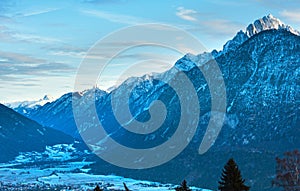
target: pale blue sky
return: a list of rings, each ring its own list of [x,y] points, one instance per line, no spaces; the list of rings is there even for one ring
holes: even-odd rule
[[[300,30],[300,3],[296,0],[245,0],[241,1],[231,0],[200,0],[180,1],[166,0],[162,1],[130,0],[68,0],[64,1],[54,0],[49,1],[31,0],[0,0],[0,7],[0,101],[5,102],[19,100],[29,100],[38,99],[47,94],[57,97],[73,90],[74,77],[83,57],[89,48],[98,40],[112,32],[128,26],[147,23],[159,23],[171,25],[185,30],[195,36],[209,50],[216,49],[220,50],[225,42],[231,38],[240,30],[244,30],[248,24],[261,17],[270,13],[296,29]],[[170,65],[182,55],[165,51],[153,51],[150,55],[156,58],[165,58],[170,54]],[[99,85],[103,88],[107,88],[113,85],[109,76],[106,76],[107,83]],[[129,64],[132,60],[127,58],[118,61],[124,65]],[[118,69],[111,71],[111,75],[118,75]],[[131,56],[135,56],[136,51],[128,52]],[[151,66],[146,70],[151,72]],[[168,67],[161,67],[162,71]],[[147,53],[151,52],[148,46]],[[160,70],[155,68],[156,72]]]

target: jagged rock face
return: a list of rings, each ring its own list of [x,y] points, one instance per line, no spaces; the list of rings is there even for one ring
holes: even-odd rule
[[[224,46],[224,50],[225,52],[232,51],[236,50],[239,46],[247,40],[250,38],[242,31],[239,31],[233,39],[227,42]]]
[[[257,20],[252,24],[249,25],[246,30],[246,34],[249,38],[250,37],[261,32],[266,30],[277,29],[282,29],[286,28],[286,25],[282,23],[279,19],[276,18],[271,15],[269,15]]]
[[[254,144],[265,149],[279,150],[283,151],[299,145],[299,138],[297,137],[299,121],[299,115],[300,85],[299,81],[300,61],[300,37],[283,30],[271,30],[262,32],[250,39],[240,46],[238,50],[230,52],[225,56],[222,56],[216,59],[219,62],[226,80],[228,96],[228,114],[232,114],[236,115],[238,119],[238,123],[237,128],[233,132],[240,136],[232,135],[232,142],[237,145],[242,144]],[[282,145],[276,144],[278,140],[286,143]],[[270,145],[261,143],[270,141]]]

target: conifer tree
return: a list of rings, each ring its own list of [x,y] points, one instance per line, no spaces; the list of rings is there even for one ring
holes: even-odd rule
[[[240,170],[239,170],[237,165],[233,159],[231,158],[224,167],[223,171],[222,172],[221,181],[219,181],[219,185],[218,189],[221,191],[247,191],[251,188],[244,184],[245,180],[242,178]]]
[[[94,190],[95,191],[103,191],[102,188],[101,190],[98,184]]]
[[[125,190],[126,191],[130,191],[126,185],[127,184],[123,183]]]
[[[179,187],[175,188],[176,191],[191,191],[191,189],[189,189],[189,186],[188,188],[186,180],[183,180],[183,181]]]

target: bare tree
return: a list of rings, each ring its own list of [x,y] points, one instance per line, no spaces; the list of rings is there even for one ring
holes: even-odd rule
[[[285,153],[283,158],[282,159],[278,158],[276,158],[277,165],[276,166],[276,177],[274,181],[273,182],[274,185],[281,187],[286,191],[299,191],[300,189],[300,152],[297,150],[294,151]]]

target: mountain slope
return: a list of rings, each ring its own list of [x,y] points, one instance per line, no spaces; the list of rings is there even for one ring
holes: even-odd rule
[[[187,55],[178,61],[172,69],[164,75],[169,77],[173,75],[176,68],[183,69],[192,81],[197,91],[201,107],[200,124],[191,145],[180,155],[165,165],[144,172],[146,175],[160,173],[160,179],[179,181],[184,178],[188,179],[194,184],[213,189],[219,177],[222,166],[231,157],[236,158],[242,169],[244,175],[253,190],[272,190],[271,182],[275,172],[275,158],[288,150],[299,149],[300,145],[300,118],[300,80],[300,37],[285,30],[267,30],[254,35],[237,48],[215,58],[221,68],[226,86],[228,107],[224,126],[214,145],[208,152],[201,156],[196,153],[211,115],[210,108],[210,92],[200,70],[195,66],[199,65],[191,55]],[[180,103],[174,91],[166,84],[158,82],[153,79],[145,77],[131,83],[124,83],[119,88],[120,94],[119,99],[120,105],[127,104],[127,100],[121,99],[127,90],[135,86],[129,104],[133,116],[141,121],[149,120],[149,105],[155,100],[162,100],[168,109],[168,113],[165,121],[158,131],[145,135],[136,135],[123,129],[116,119],[111,107],[111,95],[107,97],[104,104],[98,105],[98,114],[103,126],[110,135],[121,144],[136,148],[149,148],[160,144],[166,141],[172,136],[178,125],[180,117]],[[202,67],[210,67],[208,61]],[[89,127],[94,124],[85,124]],[[144,176],[142,173],[135,176]],[[189,107],[194,107],[192,102]],[[180,177],[177,172],[182,172]]]
[[[47,145],[52,145],[60,143],[69,143],[74,142],[72,138],[58,131],[51,129],[43,127],[37,123],[25,117],[11,109],[1,104],[0,105],[0,153],[2,153],[0,156],[0,161],[2,162],[10,160],[14,157],[17,156],[19,152],[32,151],[40,151],[44,150]]]
[[[101,97],[105,96],[106,92],[101,90],[97,88],[93,88],[93,89],[75,93],[74,94],[70,93],[65,94],[56,100],[50,103],[48,103],[41,107],[31,110],[26,113],[21,113],[26,116],[36,121],[45,126],[53,128],[61,131],[76,138],[80,138],[73,116],[72,105],[72,95],[76,96],[78,103],[81,107],[80,112],[84,113],[88,111],[90,102],[92,102],[95,100],[91,100],[91,94],[96,93],[96,101],[101,100]],[[17,111],[21,110],[22,107],[18,107]]]

